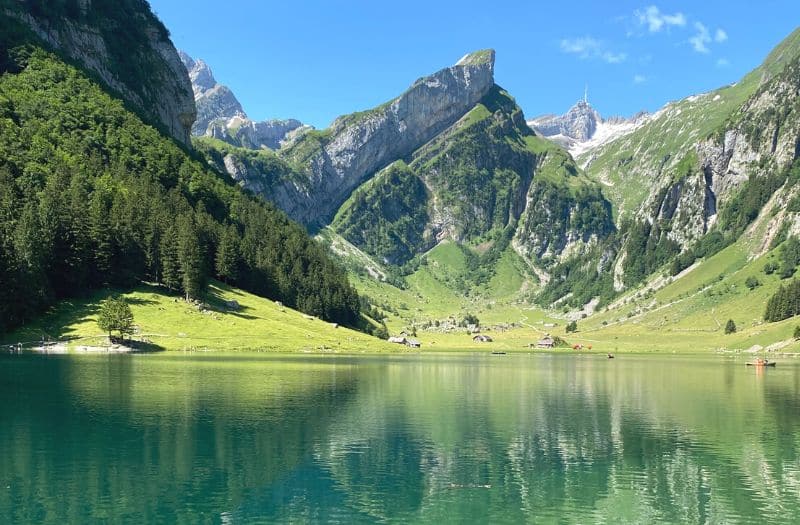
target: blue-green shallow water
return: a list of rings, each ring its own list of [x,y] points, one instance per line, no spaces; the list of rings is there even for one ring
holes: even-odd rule
[[[678,357],[520,356],[455,355],[346,358],[160,354],[137,356],[0,356],[0,523],[294,523],[315,522],[338,523],[800,523],[800,365],[789,360],[763,372],[747,369],[741,360]]]

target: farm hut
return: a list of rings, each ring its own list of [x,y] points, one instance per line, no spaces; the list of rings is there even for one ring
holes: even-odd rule
[[[537,347],[540,348],[554,348],[555,346],[555,342],[553,338],[549,336],[546,336],[546,337],[542,339],[537,342]]]

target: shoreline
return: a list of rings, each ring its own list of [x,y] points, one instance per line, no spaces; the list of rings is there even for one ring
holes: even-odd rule
[[[547,356],[606,357],[609,353],[605,351],[576,351],[569,349],[560,350],[498,349],[502,354],[493,354],[493,350],[484,347],[443,349],[417,351],[369,349],[360,351],[327,349],[323,350],[303,348],[298,349],[236,348],[219,349],[201,348],[174,349],[166,350],[138,349],[130,346],[117,344],[108,346],[86,345],[69,346],[65,342],[45,345],[38,345],[20,350],[13,349],[4,352],[10,354],[70,355],[102,355],[145,354],[207,354],[211,355],[252,354],[266,354],[299,357],[335,356],[340,357],[397,356],[439,356],[484,355],[499,358],[510,356]],[[620,356],[699,357],[742,358],[751,358],[757,355],[762,355],[784,359],[800,359],[800,352],[754,352],[717,349],[710,351],[676,351],[666,352],[658,350],[619,350],[612,353],[615,357]]]

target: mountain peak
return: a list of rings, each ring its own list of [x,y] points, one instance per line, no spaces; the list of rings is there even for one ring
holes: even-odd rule
[[[565,114],[560,116],[550,115],[539,117],[529,121],[529,125],[542,135],[546,137],[562,136],[575,141],[584,142],[592,138],[596,131],[598,126],[603,120],[599,112],[592,107],[585,96],[573,105]]]
[[[488,65],[493,71],[495,60],[495,51],[492,49],[484,49],[469,53],[460,59],[455,65],[458,66],[465,66],[472,65],[476,66],[481,65]]]
[[[214,89],[218,84],[209,66],[201,59],[194,59],[189,55],[183,51],[179,51],[180,58],[188,72],[196,99],[201,95],[206,92]]]

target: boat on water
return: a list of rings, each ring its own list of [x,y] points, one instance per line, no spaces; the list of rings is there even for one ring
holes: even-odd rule
[[[506,355],[506,352],[500,351],[493,351],[492,350],[491,355]]]
[[[762,360],[758,360],[754,362],[748,362],[747,361],[746,366],[764,367],[774,367],[776,366],[776,362],[772,361]]]

